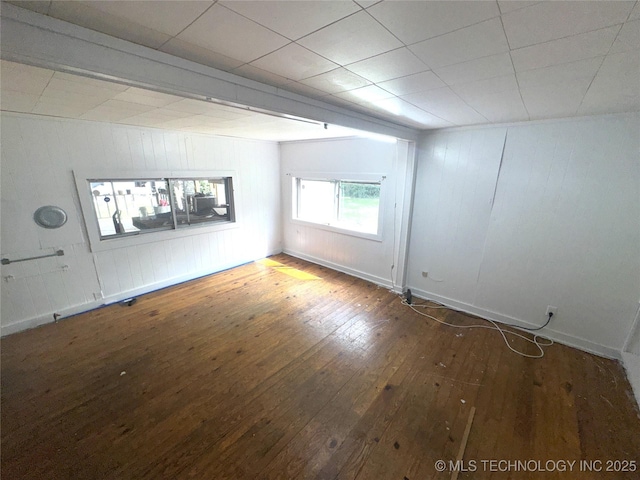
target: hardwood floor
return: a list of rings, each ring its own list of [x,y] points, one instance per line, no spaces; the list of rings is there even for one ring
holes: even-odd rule
[[[580,471],[580,461],[600,461],[603,471],[609,461],[640,461],[640,420],[628,381],[618,363],[560,345],[548,346],[544,359],[529,360],[509,352],[497,331],[452,329],[416,315],[392,293],[364,281],[281,254],[270,259],[292,268],[275,268],[273,262],[254,263],[140,297],[133,307],[114,305],[1,339],[2,478],[147,479],[201,478],[206,479],[283,479],[306,478],[375,479],[450,479],[452,471],[436,472],[436,459],[455,460],[472,406],[476,409],[459,478],[595,478],[640,478],[637,472],[604,473]],[[435,310],[435,315],[452,323],[469,324],[480,320],[447,310]],[[539,468],[529,461],[527,473],[516,466],[489,464],[489,460],[542,460]],[[538,471],[562,461],[577,461],[570,471]],[[299,270],[320,279],[300,278]]]

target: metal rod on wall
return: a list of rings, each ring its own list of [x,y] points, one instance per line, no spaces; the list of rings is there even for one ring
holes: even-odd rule
[[[3,265],[7,265],[12,263],[16,263],[26,261],[44,258],[56,256],[63,256],[65,251],[61,250],[57,250],[56,252],[51,254],[39,256],[30,257],[21,259],[13,260],[11,260],[7,258],[2,258],[1,260],[1,264]]]

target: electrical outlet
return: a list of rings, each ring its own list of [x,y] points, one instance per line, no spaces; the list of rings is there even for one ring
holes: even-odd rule
[[[558,312],[557,314],[558,308],[554,306],[548,305],[547,308],[545,316],[548,317],[550,312],[551,313],[554,315],[551,317],[556,318],[558,314]]]

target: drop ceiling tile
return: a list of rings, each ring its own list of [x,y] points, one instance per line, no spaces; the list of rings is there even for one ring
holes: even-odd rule
[[[52,71],[35,67],[28,66],[11,62],[3,61],[0,67],[0,77],[2,89],[33,95],[39,95],[43,92],[53,75]]]
[[[592,114],[615,113],[640,110],[640,51],[608,55],[585,96],[578,112],[580,114]]]
[[[453,85],[471,82],[514,73],[512,62],[509,53],[501,53],[449,66],[434,69],[435,74],[448,85]]]
[[[36,105],[40,97],[36,95],[8,90],[3,88],[1,93],[0,102],[0,110],[7,111],[29,113]]]
[[[211,105],[208,103],[203,101],[191,99],[184,99],[177,102],[171,104],[164,108],[171,111],[182,112],[195,115],[199,114],[203,114],[211,109]]]
[[[70,81],[54,75],[51,79],[42,93],[43,97],[61,98],[65,98],[73,96],[84,96],[92,102],[100,103],[113,98],[121,92],[92,84]]]
[[[357,104],[372,102],[392,97],[394,95],[386,91],[375,85],[370,85],[363,87],[343,92],[337,93],[334,96],[345,99]]]
[[[44,93],[39,97],[48,103],[54,104],[74,106],[88,110],[104,103],[108,98],[97,96],[92,96],[86,93],[82,93],[59,90],[57,91],[46,89]]]
[[[483,21],[498,16],[500,13],[495,2],[479,1],[457,1],[453,2],[441,1],[408,1],[404,2],[382,2],[368,9],[368,12],[372,15],[402,41],[408,45],[460,29]]]
[[[237,67],[241,66],[244,62],[240,60],[231,58],[219,53],[183,40],[176,37],[170,40],[162,46],[159,50],[166,53],[207,66],[225,71],[229,71]]]
[[[410,49],[422,60],[433,69],[499,53],[508,52],[509,49],[499,17],[412,45]]]
[[[498,0],[498,4],[501,12],[503,14],[507,13],[511,11],[523,8],[539,3],[540,0],[529,1],[523,0]]]
[[[376,83],[425,71],[429,68],[420,60],[406,47],[401,48],[345,66],[347,69],[374,83]]]
[[[122,112],[129,113],[129,116],[131,116],[142,113],[147,112],[154,109],[152,106],[118,100],[108,100],[102,104],[103,106],[117,109],[121,109]]]
[[[571,62],[594,57],[606,55],[611,47],[620,29],[619,25],[599,30],[569,37],[511,51],[511,56],[517,72]]]
[[[528,113],[524,105],[518,89],[512,89],[496,93],[484,95],[467,101],[468,104],[490,121],[494,123],[524,121],[529,119]]]
[[[632,1],[601,2],[578,1],[574,2],[541,2],[529,7],[504,14],[502,18],[509,42],[512,49],[528,46],[587,32],[622,23],[626,20],[634,5]]]
[[[214,121],[240,120],[254,115],[253,112],[246,111],[239,108],[235,109],[228,109],[220,108],[216,104],[211,104],[210,109],[203,113],[203,116],[213,118],[216,120]]]
[[[210,0],[204,1],[191,0],[185,1],[156,1],[152,0],[138,1],[122,1],[116,0],[102,1],[93,0],[81,2],[86,5],[105,13],[137,24],[171,36],[177,35],[210,7],[214,2]]]
[[[528,70],[517,74],[519,84],[521,88],[531,88],[542,85],[572,82],[580,79],[589,78],[593,79],[598,70],[602,64],[604,57],[594,57],[594,58],[582,60],[575,62],[551,66],[538,69]]]
[[[537,119],[568,117],[575,115],[579,107],[591,81],[591,79],[579,79],[571,83],[552,84],[520,89],[523,100],[532,120]]]
[[[327,1],[225,1],[220,4],[292,40],[296,40],[321,28],[360,10],[358,6],[352,2],[327,0]]]
[[[597,75],[619,77],[628,76],[638,78],[640,77],[640,49],[621,53],[607,55]],[[640,89],[640,84],[637,85]]]
[[[75,1],[57,1],[51,3],[49,15],[56,18],[93,30],[125,40],[152,48],[158,48],[172,37],[168,34],[157,31],[135,22],[119,16],[115,16],[104,12],[93,7],[91,2],[83,3]]]
[[[9,71],[22,72],[26,74],[30,74],[34,75],[43,76],[50,78],[54,73],[52,70],[14,62],[6,60],[0,59],[0,70],[3,74]]]
[[[175,120],[176,118],[172,116],[163,114],[158,112],[158,110],[151,110],[153,111],[146,112],[132,116],[128,117],[127,119],[135,124],[144,122],[146,124],[152,123],[157,126],[166,122]]]
[[[238,60],[248,63],[287,44],[289,40],[238,14],[221,5],[216,4],[207,11],[180,34],[177,38]]]
[[[251,63],[251,65],[276,74],[296,81],[313,76],[338,68],[338,65],[303,47],[294,43],[292,43]]]
[[[301,83],[319,90],[327,94],[333,94],[365,86],[371,84],[367,80],[351,72],[344,68],[340,68],[309,78],[302,80]]]
[[[465,101],[469,103],[473,100],[480,99],[488,95],[493,95],[508,91],[518,91],[519,87],[515,74],[511,74],[479,81],[455,85],[450,88]]]
[[[444,87],[446,85],[431,71],[427,71],[379,83],[377,85],[396,95],[400,96],[436,88]]]
[[[454,125],[449,122],[427,112],[397,97],[384,99],[371,103],[361,104],[370,110],[370,111],[387,115],[391,114],[401,123],[416,128],[424,129],[425,128],[441,128]]]
[[[365,12],[361,11],[324,28],[301,39],[297,43],[341,65],[349,64],[401,47],[402,43]]]
[[[175,110],[170,110],[169,107],[173,104],[169,104],[166,108],[159,108],[152,111],[159,113],[158,114],[164,115],[170,117],[174,119],[179,119],[188,117],[193,115],[192,113],[188,113]]]
[[[203,122],[199,116],[196,115],[183,118],[170,120],[164,122],[163,127],[171,129],[186,129],[194,126],[201,125]]]
[[[73,105],[52,101],[47,99],[40,98],[36,105],[32,110],[31,113],[45,115],[68,118],[78,118],[89,110],[89,108],[83,106]]]
[[[80,118],[85,120],[89,120],[109,122],[118,122],[132,115],[130,113],[119,108],[103,106],[102,105],[94,108],[88,111],[79,117]]]
[[[283,86],[292,82],[292,80],[249,64],[245,64],[235,69],[231,72],[246,78],[277,87]]]
[[[487,119],[485,118],[467,104],[448,87],[402,96],[402,99],[438,117],[457,125],[469,125],[473,124],[486,123]]]
[[[636,20],[625,23],[622,27],[609,53],[619,53],[637,49],[640,49],[640,20]]]
[[[113,99],[157,107],[162,107],[182,100],[184,98],[176,96],[132,87],[125,91],[117,94]]]
[[[381,2],[383,0],[355,0],[355,3],[366,9],[376,4]]]

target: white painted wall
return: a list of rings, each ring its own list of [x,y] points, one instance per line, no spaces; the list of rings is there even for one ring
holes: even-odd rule
[[[640,115],[632,114],[510,126],[441,131],[425,135],[420,144],[409,258],[408,284],[416,293],[492,319],[532,326],[544,323],[547,304],[558,307],[558,315],[544,332],[555,339],[606,355],[618,357],[634,320],[640,287]]]
[[[408,146],[406,142],[393,143],[364,138],[281,143],[281,171],[283,214],[283,243],[285,252],[389,287],[396,282],[397,266],[392,273],[392,266],[398,264],[397,258],[400,241],[405,175],[408,164]],[[372,173],[384,175],[383,220],[382,241],[367,239],[292,221],[292,188],[291,173],[301,175],[305,173],[325,174],[344,174],[343,178],[350,179],[349,174]]]
[[[7,334],[53,320],[53,313],[70,314],[233,266],[281,251],[279,152],[277,143],[219,137],[101,123],[2,113],[1,192],[2,204],[1,257],[13,259],[50,253],[59,248],[65,250],[65,256],[1,266],[1,316],[2,334]],[[195,228],[191,236],[95,253],[90,252],[73,177],[72,169],[84,170],[114,168],[125,170],[235,170],[237,228],[211,232]],[[69,215],[68,223],[58,230],[43,229],[33,222],[32,215],[37,207],[50,204],[62,206]],[[93,297],[101,292],[106,299],[97,301]]]

